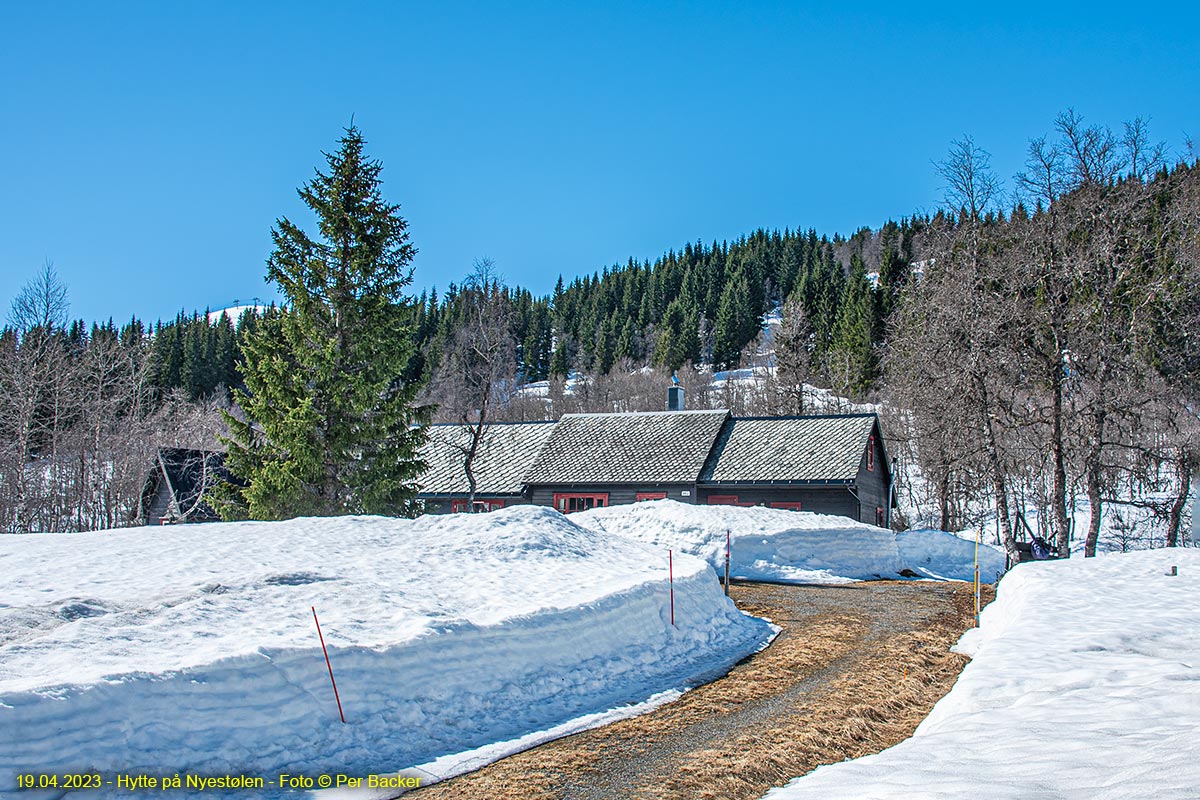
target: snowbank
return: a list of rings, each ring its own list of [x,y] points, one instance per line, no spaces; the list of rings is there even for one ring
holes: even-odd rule
[[[880,754],[825,767],[765,796],[771,800],[810,798],[945,798],[984,797],[1005,800],[1100,800],[1137,797],[1194,798],[1200,785],[1200,762],[1195,757],[1200,706],[1200,631],[1195,622],[1200,592],[1200,551],[1175,549],[1020,565],[1001,581],[997,600],[984,611],[981,629],[967,633],[959,647],[975,655],[950,693],[939,702],[912,738]],[[1166,575],[1172,565],[1179,567],[1177,576]]]
[[[723,573],[727,530],[732,534],[731,574],[734,578],[791,582],[837,583],[880,578],[899,578],[905,570],[919,576],[940,579],[973,580],[975,543],[941,531],[911,531],[898,534],[843,517],[756,507],[689,505],[666,499],[632,505],[597,509],[571,516],[574,522],[606,533],[636,539],[660,549],[672,549],[704,559],[719,573]],[[979,548],[981,576],[985,582],[993,582],[1004,570],[1004,552],[987,544]]]
[[[242,315],[248,311],[252,311],[260,315],[264,313],[268,310],[268,306],[261,304],[250,304],[248,305],[235,305],[214,311],[208,313],[207,320],[210,325],[215,325],[219,323],[222,316],[226,316],[235,328],[239,325]]]
[[[727,667],[762,645],[772,632],[769,624],[736,611],[703,561],[680,555],[675,558],[675,628],[669,622],[666,552],[581,528],[551,509],[524,506],[488,514],[422,518],[414,521],[363,517],[130,529],[117,532],[0,537],[0,794],[15,790],[18,771],[275,776],[279,772],[391,773],[645,698]],[[313,620],[312,606],[318,611],[348,724],[341,725]]]

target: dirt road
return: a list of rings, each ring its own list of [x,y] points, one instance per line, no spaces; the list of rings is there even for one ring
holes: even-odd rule
[[[677,701],[648,714],[552,742],[508,758],[480,770],[404,796],[416,800],[522,798],[553,800],[608,800],[616,798],[709,798],[727,800],[759,797],[768,789],[824,764],[875,752],[906,738],[953,683],[966,659],[947,650],[973,621],[971,586],[959,583],[875,582],[832,587],[735,584],[731,591],[740,608],[771,619],[784,629],[768,649],[736,666],[727,676],[691,691]]]

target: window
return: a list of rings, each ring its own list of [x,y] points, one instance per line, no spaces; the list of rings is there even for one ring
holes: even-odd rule
[[[750,507],[754,505],[753,503],[743,502],[739,502],[739,495],[709,495],[707,499],[707,504],[712,505],[728,505],[746,507]]]
[[[505,507],[505,500],[488,499],[479,500],[475,500],[473,510],[476,512],[486,512]],[[451,501],[451,513],[463,513],[468,511],[468,501],[465,499],[456,499]]]
[[[565,514],[586,510],[597,507],[608,507],[608,493],[554,493],[554,508]]]
[[[771,508],[782,509],[794,511],[802,511],[802,503],[797,501],[776,501],[769,504]]]
[[[875,466],[875,438],[872,434],[869,438],[866,459],[867,463],[866,467],[868,471],[873,471]]]
[[[664,492],[637,492],[635,498],[635,502],[649,501],[654,500],[665,499],[668,493]]]

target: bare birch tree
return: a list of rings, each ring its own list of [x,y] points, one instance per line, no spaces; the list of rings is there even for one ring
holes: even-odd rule
[[[515,345],[510,326],[511,306],[490,258],[476,260],[473,272],[464,283],[458,298],[460,318],[452,337],[442,350],[441,359],[429,384],[427,399],[440,407],[435,418],[458,423],[462,428],[465,438],[455,446],[460,450],[469,488],[468,508],[473,510],[478,484],[474,466],[490,425],[495,421],[498,409],[507,402],[515,387],[517,367]]]

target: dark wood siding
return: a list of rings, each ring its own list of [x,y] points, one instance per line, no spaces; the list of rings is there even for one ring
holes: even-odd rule
[[[539,484],[530,487],[531,503],[553,507],[555,493],[608,493],[608,506],[631,504],[636,502],[636,496],[638,492],[665,491],[668,499],[689,503],[696,502],[696,491],[694,486],[686,484],[649,484],[627,485],[585,484]],[[690,492],[687,496],[682,495],[684,491]]]
[[[171,498],[170,493],[165,481],[159,480],[157,484],[157,488],[148,504],[145,525],[161,525],[163,521],[169,514]]]
[[[737,495],[739,503],[768,506],[773,502],[800,502],[804,511],[844,516],[857,519],[859,511],[858,503],[848,488],[838,487],[828,488],[824,487],[781,486],[777,487],[706,487],[701,489],[698,502],[706,504],[711,495]]]
[[[451,513],[453,500],[460,500],[465,501],[467,497],[464,493],[461,497],[447,497],[429,498],[418,496],[425,503],[425,514],[446,514]],[[506,507],[513,505],[528,504],[529,500],[522,496],[516,495],[492,495],[476,494],[476,501],[491,500],[503,501]]]
[[[889,469],[880,440],[878,427],[876,426],[871,441],[874,451],[873,463],[874,469],[869,470],[867,453],[865,447],[856,480],[856,489],[861,505],[860,521],[876,525],[877,509],[882,509],[885,525],[888,518],[889,488],[888,483]]]

